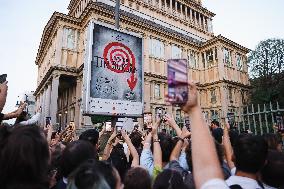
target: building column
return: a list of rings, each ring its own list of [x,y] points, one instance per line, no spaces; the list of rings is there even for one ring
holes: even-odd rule
[[[212,21],[209,17],[207,20],[207,24],[208,32],[213,33],[213,30]]]
[[[178,13],[177,4],[178,4],[177,0],[175,2],[175,12]]]
[[[215,46],[212,50],[213,54],[213,64],[216,65],[216,56],[215,51],[216,53],[215,48]]]
[[[221,84],[220,89],[221,104],[223,113],[223,117],[224,119],[227,115],[228,111],[228,106],[227,91],[228,90],[227,87],[226,88],[225,84]]]
[[[82,79],[79,77],[77,77],[76,80],[76,95],[75,108],[75,112],[74,121],[77,128],[80,128],[81,127],[80,116],[81,113],[80,108],[81,107],[80,104],[80,100],[82,96],[82,86],[81,88]]]
[[[190,22],[192,22],[192,9],[190,7],[189,10]]]
[[[203,16],[203,29],[206,30],[207,30],[206,27],[206,21],[205,23],[206,18],[207,17]]]
[[[51,121],[53,125],[57,123],[57,115],[58,103],[57,105],[58,101],[58,95],[59,81],[60,75],[54,75],[52,80],[51,89],[51,97],[52,95],[50,106],[50,113]]]
[[[198,12],[194,11],[194,21],[195,25],[199,25],[196,23],[198,22],[197,19],[197,13]]]
[[[159,9],[163,8],[162,7],[162,0],[159,0]]]
[[[45,104],[46,112],[45,110],[46,114],[46,117],[50,117],[50,109],[51,95],[51,86],[49,81],[48,84],[46,92],[46,106]]]
[[[167,11],[167,0],[164,0],[164,6],[165,4],[164,8],[165,6],[165,11]]]
[[[172,6],[173,0],[170,0],[170,12],[173,12],[173,7]]]

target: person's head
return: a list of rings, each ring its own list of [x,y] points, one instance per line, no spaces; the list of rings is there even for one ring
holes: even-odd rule
[[[210,123],[212,124],[209,126],[213,129],[220,127],[220,125],[218,121],[214,120]]]
[[[148,171],[141,167],[134,167],[136,168],[132,168],[126,173],[124,183],[124,189],[151,189],[151,178],[148,172]]]
[[[234,151],[233,159],[238,172],[239,171],[240,171],[252,174],[256,174],[264,165],[266,160],[268,149],[267,144],[263,138],[259,136],[242,136],[244,137],[239,137],[236,141],[233,149]]]
[[[85,131],[79,136],[79,140],[83,140],[88,141],[97,149],[99,136],[99,132],[95,129],[90,129]]]
[[[99,189],[111,189],[104,176],[101,172],[101,169],[97,169],[96,165],[95,160],[90,160],[82,164],[73,172],[71,174],[69,177],[70,182],[68,186],[67,185],[67,189],[92,189],[90,188]]]
[[[20,115],[16,118],[15,124],[17,124],[23,121],[25,121],[29,119],[29,116],[27,112],[26,111],[22,111]]]
[[[130,137],[132,144],[136,147],[134,148],[138,148],[141,147],[142,141],[142,136],[140,132],[138,131],[134,131],[130,134],[129,138]]]
[[[270,134],[267,134],[263,135],[264,138],[268,145],[268,149],[271,150],[276,150],[281,152],[282,148],[281,150],[282,145],[281,142],[282,144],[281,138],[280,140],[276,134],[268,133]]]
[[[98,170],[102,177],[104,177],[105,180],[111,189],[121,189],[123,185],[119,174],[115,167],[110,163],[107,161],[102,161],[88,160],[88,161],[91,165],[88,167],[93,167],[94,170]]]
[[[270,186],[277,188],[284,187],[284,154],[283,152],[273,151],[269,151],[267,158],[267,163],[264,167],[261,172],[262,180],[264,183]]]
[[[123,180],[126,173],[129,168],[129,166],[126,155],[125,155],[123,146],[119,143],[117,145],[113,147],[112,151],[108,160],[117,170],[118,171],[121,178]]]
[[[77,168],[80,164],[89,159],[95,159],[96,157],[96,152],[94,148],[90,143],[86,141],[78,140],[79,141],[74,141],[68,144],[64,150],[63,151],[61,159],[61,166],[62,175],[66,178],[67,178],[69,174]]]
[[[48,171],[49,150],[47,141],[41,129],[37,126],[19,127],[14,127],[14,128],[6,139],[3,146],[2,145],[0,160],[0,179],[1,187],[22,188],[40,188],[48,183],[47,171]]]
[[[160,141],[160,145],[162,150],[162,161],[164,162],[168,162],[170,157],[170,155],[174,147],[174,144],[171,136],[168,134],[161,132],[159,134],[158,132],[158,137]]]
[[[185,185],[182,177],[180,173],[174,170],[168,169],[166,169],[158,175],[155,180],[153,185],[153,189],[170,189],[168,188],[175,189],[185,189],[186,187],[186,185]]]

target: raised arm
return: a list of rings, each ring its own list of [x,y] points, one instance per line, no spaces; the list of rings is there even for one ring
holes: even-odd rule
[[[121,133],[130,151],[130,155],[131,154],[133,158],[132,162],[131,167],[135,167],[139,166],[139,155],[136,149],[132,143],[130,138],[129,137],[126,133],[127,132],[123,131]]]
[[[27,104],[25,103],[23,104],[15,111],[5,114],[4,115],[3,120],[7,120],[11,119],[16,118],[22,113],[25,108]]]
[[[199,188],[208,181],[212,179],[223,179],[222,171],[221,170],[217,155],[216,150],[213,139],[203,117],[201,109],[197,101],[197,88],[194,83],[190,82],[189,85],[189,98],[187,104],[183,108],[184,111],[190,115],[191,121],[191,128],[192,160],[193,164],[194,180],[197,188]]]
[[[171,127],[176,131],[178,137],[179,136],[180,137],[182,133],[182,131],[176,123],[173,117],[168,115],[165,115],[164,118]]]
[[[230,141],[229,132],[229,128],[230,128],[229,124],[226,119],[226,125],[224,129],[223,142],[224,147],[225,155],[228,165],[230,168],[231,169],[235,168],[235,164],[234,163],[232,160],[233,153],[233,149]]]
[[[186,127],[183,127],[182,130],[181,136],[180,136],[178,141],[175,146],[170,156],[170,161],[174,160],[178,160],[180,156],[181,151],[184,143],[184,139],[190,136],[190,132],[188,131]]]
[[[111,149],[112,148],[112,144],[113,144],[112,140],[116,138],[116,135],[117,137],[116,131],[114,131],[108,140],[107,144],[104,150],[103,157],[102,155],[102,160],[107,160],[109,158]]]
[[[158,120],[154,125],[152,128],[153,144],[153,151],[154,163],[154,167],[156,167],[162,169],[162,152],[161,147],[159,141],[158,135],[157,133],[157,129],[160,124],[160,120]]]
[[[6,101],[8,88],[7,83],[9,82],[5,81],[4,83],[0,84],[0,113],[1,113],[5,105]]]

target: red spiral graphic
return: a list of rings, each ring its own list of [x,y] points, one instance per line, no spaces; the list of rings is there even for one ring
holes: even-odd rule
[[[130,49],[130,48],[123,44],[118,42],[110,42],[105,48],[103,53],[103,57],[108,69],[114,72],[119,73],[123,73],[128,71],[130,67],[131,66],[132,66],[132,70],[135,70],[135,64],[136,62],[135,57],[133,53]]]

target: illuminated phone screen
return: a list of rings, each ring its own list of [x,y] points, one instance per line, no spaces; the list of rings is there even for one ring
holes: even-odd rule
[[[172,104],[174,104],[181,105],[186,103],[188,98],[188,75],[187,60],[185,59],[170,59],[167,61],[168,73],[168,101]]]

